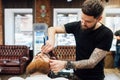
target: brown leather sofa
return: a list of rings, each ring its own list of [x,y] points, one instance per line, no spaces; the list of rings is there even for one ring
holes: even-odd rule
[[[52,51],[55,56],[60,60],[70,60],[74,61],[75,60],[76,54],[75,55],[76,51],[76,46],[58,46]]]
[[[76,46],[57,46],[57,48],[56,46],[52,52],[53,53],[55,57],[57,57],[58,60],[64,60],[75,61],[76,53]],[[49,76],[53,78],[58,77],[65,77],[69,79],[70,80],[74,80],[73,77],[74,79],[73,75],[74,77],[72,69],[70,70],[63,69],[66,71],[61,71],[55,74],[53,73],[51,74],[50,72]]]
[[[30,60],[29,55],[29,48],[27,46],[19,45],[0,45],[0,74],[21,74],[25,72],[25,69],[29,60]]]

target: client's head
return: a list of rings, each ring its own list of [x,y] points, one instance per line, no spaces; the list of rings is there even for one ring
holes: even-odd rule
[[[27,66],[26,71],[27,74],[32,74],[36,72],[38,72],[44,74],[48,74],[50,70],[49,60],[49,56],[43,53],[40,53],[36,55],[33,59],[31,63]]]

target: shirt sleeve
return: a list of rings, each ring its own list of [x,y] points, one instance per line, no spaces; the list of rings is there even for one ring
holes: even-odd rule
[[[98,43],[97,48],[103,49],[104,50],[109,51],[111,47],[113,38],[113,34],[112,31],[108,30],[110,31],[108,31],[104,33],[100,33],[103,34],[99,37],[101,38],[98,38]]]
[[[74,29],[76,29],[80,23],[78,22],[70,22],[72,23],[68,23],[64,25],[65,27],[66,32],[69,33],[75,33],[73,32],[77,30]]]

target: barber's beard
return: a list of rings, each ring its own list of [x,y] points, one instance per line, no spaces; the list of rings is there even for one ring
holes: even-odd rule
[[[90,28],[85,28],[87,29],[83,28],[85,26],[81,25],[81,29],[82,31],[87,33],[93,31],[95,28],[97,23],[95,24]]]

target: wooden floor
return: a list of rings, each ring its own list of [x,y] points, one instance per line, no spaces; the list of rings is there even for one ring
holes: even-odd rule
[[[120,69],[105,69],[105,79],[103,80],[120,80]]]
[[[105,69],[105,79],[103,80],[120,80],[120,69]],[[9,77],[16,76],[20,76],[24,78],[27,76],[23,74],[24,75],[0,75],[0,80],[8,80]]]

